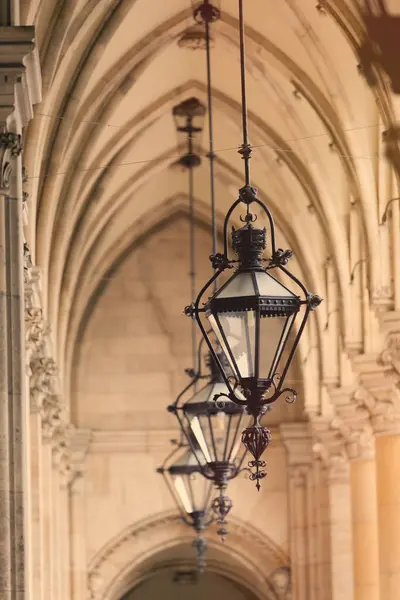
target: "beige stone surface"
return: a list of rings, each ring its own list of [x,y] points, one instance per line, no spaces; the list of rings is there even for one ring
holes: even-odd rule
[[[206,102],[206,57],[194,39],[190,0],[73,0],[6,0],[0,8],[0,600],[122,600],[132,600],[162,588],[178,599],[170,580],[178,567],[194,567],[193,532],[182,523],[157,471],[178,432],[174,418],[165,410],[188,381],[183,369],[191,366],[190,322],[181,312],[191,300],[189,284],[187,175],[175,165],[183,150],[170,112],[175,105],[193,95]],[[274,432],[266,457],[268,474],[258,494],[244,472],[227,488],[234,504],[228,519],[231,532],[224,546],[210,527],[209,572],[203,594],[278,600],[399,600],[400,578],[400,304],[399,101],[379,60],[369,64],[370,35],[359,1],[341,0],[317,2],[252,0],[245,3],[249,132],[252,145],[251,180],[274,215],[278,247],[294,249],[290,269],[325,301],[308,322],[286,384],[299,392],[295,406],[279,401],[265,419]],[[212,55],[217,226],[221,237],[224,215],[243,184],[243,163],[237,152],[241,137],[237,2],[223,0],[221,20],[213,26]],[[203,160],[195,175],[197,290],[211,274],[210,192],[207,123],[198,146]],[[240,212],[233,214],[233,224],[240,225]],[[398,2],[387,2],[390,15]]]

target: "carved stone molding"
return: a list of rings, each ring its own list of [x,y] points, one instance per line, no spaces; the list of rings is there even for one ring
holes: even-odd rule
[[[178,46],[185,49],[196,50],[206,50],[206,42],[205,29],[203,24],[197,24],[187,29],[181,36],[178,41]],[[214,44],[212,37],[210,38],[211,46],[212,48]]]
[[[363,407],[368,411],[371,424],[375,434],[383,434],[400,433],[400,391],[398,373],[393,367],[393,359],[396,355],[394,346],[390,346],[387,354],[380,356],[375,354],[358,356],[352,361],[359,374],[360,387],[354,392],[352,401],[359,407]]]
[[[30,364],[31,368],[30,387],[31,399],[34,403],[32,409],[41,411],[44,399],[52,398],[56,395],[57,387],[57,380],[58,370],[54,360],[48,357],[35,357]]]
[[[390,366],[397,372],[400,378],[400,331],[399,331],[388,334],[386,341],[386,346],[385,350],[381,353],[380,359],[383,365]]]
[[[12,157],[16,157],[20,155],[23,147],[22,142],[22,136],[13,132],[0,132],[0,149],[4,151],[7,149]]]
[[[369,411],[363,406],[353,400],[355,391],[354,387],[350,388],[338,388],[330,390],[330,397],[336,409],[336,415],[330,422],[330,428],[338,433],[341,437],[345,445],[347,453],[349,459],[360,459],[364,460],[373,459],[375,453],[374,434],[370,419]]]
[[[381,435],[400,434],[400,389],[393,390],[385,395],[381,394],[377,396],[365,388],[359,388],[355,393],[353,399],[358,405],[366,408],[369,412],[371,425],[375,434]]]
[[[326,470],[328,479],[332,483],[347,482],[349,478],[349,462],[345,442],[340,432],[336,429],[331,427],[331,419],[317,418],[312,424],[314,437],[313,450],[315,456],[319,459]]]
[[[0,131],[0,191],[7,192],[9,188],[13,159],[20,155],[22,148],[22,139],[21,135],[13,132]],[[1,102],[1,95],[0,100]]]
[[[163,513],[154,518],[145,520],[125,529],[97,553],[89,565],[87,578],[88,598],[95,600],[106,600],[123,595],[124,591],[133,582],[127,580],[142,561],[142,556],[153,554],[155,546],[159,551],[160,548],[193,541],[193,534],[177,514]],[[232,519],[230,523],[230,532],[229,549],[222,547],[216,533],[212,528],[209,532],[209,545],[217,547],[222,554],[217,563],[221,569],[230,568],[232,573],[243,576],[248,573],[249,581],[243,580],[244,584],[255,592],[256,596],[268,600],[276,597],[275,593],[271,594],[272,583],[278,569],[290,569],[288,557],[264,534],[242,522]],[[264,569],[255,568],[262,563]]]
[[[49,333],[50,329],[43,317],[43,312],[41,308],[31,307],[25,308],[25,340],[26,362],[27,374],[32,377],[32,369],[31,362],[38,359],[43,356],[46,342],[46,337]],[[35,363],[34,367],[39,369],[43,366],[41,362]]]

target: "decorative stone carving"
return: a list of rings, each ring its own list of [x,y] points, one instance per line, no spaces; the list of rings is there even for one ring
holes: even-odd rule
[[[11,132],[0,132],[0,148],[3,150],[9,150],[12,157],[16,157],[20,155],[23,147],[22,142],[22,135]]]
[[[8,162],[3,153],[3,156],[0,161],[0,193],[1,191],[5,192],[9,189],[10,177],[12,169],[11,164]]]
[[[342,436],[338,430],[331,427],[331,420],[321,418],[316,420],[312,423],[314,436],[313,452],[321,461],[327,472],[329,481],[334,482],[347,481],[349,476],[349,463],[344,440]]]
[[[380,359],[383,365],[390,366],[394,368],[400,376],[400,331],[397,332],[391,333],[387,336],[386,344],[386,348],[382,353]]]
[[[23,250],[24,256],[24,284],[26,284],[30,283],[31,276],[30,271],[30,270],[32,266],[32,262],[30,250],[29,245],[25,241]]]
[[[44,357],[37,357],[30,363],[31,371],[30,385],[31,399],[33,403],[32,409],[41,411],[45,398],[50,398],[54,397],[56,393],[57,377],[58,371],[55,362],[52,358]]]
[[[152,519],[147,519],[126,528],[101,549],[94,557],[88,567],[87,585],[88,597],[92,600],[102,600],[110,595],[110,588],[123,579],[128,568],[136,561],[140,561],[143,554],[151,553],[155,545],[159,550],[164,544],[169,545],[173,539],[178,544],[183,540],[192,539],[193,533],[184,525],[180,516],[176,514],[163,513]],[[241,562],[243,554],[243,547],[246,547],[247,558],[255,564],[263,564],[262,575],[264,580],[260,582],[260,598],[266,585],[272,587],[271,580],[278,583],[276,575],[278,570],[283,569],[289,571],[289,561],[287,555],[263,533],[245,523],[232,519],[230,530],[230,552]],[[217,536],[215,531],[210,530],[209,537],[217,542]],[[289,596],[281,595],[280,597],[289,600]]]
[[[330,428],[339,434],[344,443],[349,459],[372,459],[374,455],[374,445],[373,430],[371,425],[369,412],[365,407],[353,401],[354,392],[355,392],[354,388],[338,388],[330,390],[330,397],[336,409],[336,415],[330,422]]]
[[[178,46],[182,48],[193,50],[205,50],[206,46],[206,42],[205,29],[201,23],[187,29],[178,40]],[[211,46],[213,46],[213,40],[211,36],[210,37]]]
[[[400,433],[400,390],[393,387],[393,389],[388,391],[374,394],[362,386],[355,393],[353,399],[357,404],[364,407],[368,410],[373,430],[376,434],[396,434]]]
[[[90,572],[88,576],[88,582],[89,600],[98,600],[100,596],[99,595],[102,585],[102,579],[98,571],[94,570],[95,571]]]
[[[25,339],[26,361],[27,373],[30,377],[32,374],[31,361],[36,357],[43,356],[46,336],[48,335],[50,330],[48,325],[43,318],[42,308],[30,307],[25,309]]]

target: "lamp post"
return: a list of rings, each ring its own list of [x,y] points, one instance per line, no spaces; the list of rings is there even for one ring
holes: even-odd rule
[[[205,557],[207,543],[204,537],[204,531],[213,521],[211,509],[212,483],[203,477],[198,460],[190,449],[179,444],[166,459],[163,466],[157,469],[158,473],[162,474],[169,490],[179,511],[183,522],[195,530],[196,536],[193,545],[196,551],[196,564],[199,571],[203,572],[206,566]],[[178,453],[182,455],[174,462],[170,463]]]
[[[255,460],[249,464],[256,469],[253,475],[259,490],[259,480],[265,477],[265,462],[260,458],[271,440],[270,430],[259,422],[269,405],[285,394],[288,401],[295,401],[296,390],[283,387],[286,376],[310,313],[320,305],[321,298],[308,292],[303,283],[285,267],[293,253],[276,247],[274,220],[269,209],[258,197],[257,191],[250,183],[250,158],[252,149],[248,139],[243,0],[239,0],[240,48],[242,99],[243,142],[239,150],[244,161],[245,181],[237,199],[228,211],[224,223],[224,253],[214,253],[210,258],[215,272],[203,287],[192,305],[186,307],[185,313],[195,319],[225,382],[228,391],[216,394],[216,399],[225,397],[235,404],[244,407],[253,418],[253,424],[245,429],[241,439]],[[232,228],[232,246],[237,258],[229,256],[228,230],[232,214],[238,206],[245,208],[245,215],[240,218],[245,224],[239,229]],[[269,255],[263,256],[267,246],[267,229],[254,226],[257,216],[254,212],[255,207],[264,212],[269,228]],[[218,277],[227,269],[235,269],[233,274],[217,291],[213,286]],[[225,356],[225,363],[216,350],[205,322],[205,317]],[[277,274],[287,279],[284,284],[277,278]]]

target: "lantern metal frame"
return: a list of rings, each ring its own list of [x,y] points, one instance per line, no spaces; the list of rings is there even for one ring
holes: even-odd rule
[[[232,508],[232,500],[224,494],[229,482],[241,473],[250,469],[243,467],[247,452],[245,448],[241,456],[238,451],[234,454],[237,445],[238,439],[242,434],[242,429],[245,425],[244,420],[246,413],[244,407],[232,402],[213,402],[212,387],[224,383],[220,372],[211,356],[208,357],[207,366],[209,370],[208,374],[203,373],[202,364],[205,360],[202,355],[203,339],[199,343],[197,370],[186,369],[186,373],[192,378],[189,383],[178,396],[174,403],[166,409],[176,416],[182,433],[198,462],[198,467],[205,478],[213,482],[219,493],[213,503],[213,509],[219,526],[218,533],[223,541],[228,533],[226,517]],[[201,447],[192,431],[190,420],[195,417],[206,418],[210,430],[211,446],[207,448],[207,452]],[[222,457],[218,454],[212,420],[219,412],[229,417]],[[197,396],[201,396],[208,386],[210,386],[210,400],[200,402],[194,401]],[[191,393],[192,389],[195,390],[197,383],[202,380],[208,380],[203,388]],[[239,417],[231,437],[231,430],[232,418],[235,414]],[[204,435],[204,444],[208,443]],[[220,356],[222,363],[224,358]],[[200,460],[201,455],[204,460]]]
[[[189,512],[185,508],[183,501],[172,481],[174,476],[187,477],[189,491],[190,491],[193,497],[194,492],[190,483],[190,476],[197,474],[203,478],[200,466],[197,461],[194,465],[186,464],[171,464],[175,456],[181,455],[183,451],[190,452],[191,448],[182,442],[177,443],[174,439],[172,442],[175,446],[165,459],[163,465],[157,469],[157,473],[161,474],[172,497],[178,509],[182,521],[188,526],[194,529],[196,536],[193,545],[196,551],[196,565],[199,572],[204,572],[206,565],[205,556],[207,548],[207,542],[204,536],[204,531],[214,522],[215,518],[212,511],[212,483],[209,481],[209,490],[206,492],[204,505],[202,508]],[[191,499],[193,507],[196,503],[194,497]]]
[[[285,393],[289,402],[294,402],[297,394],[293,388],[282,388],[310,313],[317,308],[322,300],[319,296],[309,292],[301,281],[285,267],[293,251],[276,248],[274,223],[272,215],[265,203],[255,196],[255,188],[250,192],[246,187],[239,190],[239,198],[233,203],[225,218],[223,230],[224,240],[224,252],[209,256],[215,272],[203,287],[192,305],[185,307],[185,314],[195,319],[206,343],[218,367],[229,392],[226,396],[235,403],[246,407],[250,415],[257,417],[265,413],[265,407],[274,402]],[[256,370],[254,377],[242,378],[238,366],[234,367],[234,383],[220,359],[208,332],[201,319],[201,313],[214,316],[213,308],[217,305],[222,306],[220,312],[229,312],[255,310],[257,319],[256,332],[255,362]],[[304,305],[305,311],[281,375],[276,372],[270,377],[260,379],[257,372],[259,368],[259,321],[261,317],[288,316],[299,312]],[[245,296],[223,299],[214,298],[240,273],[268,272],[274,269],[278,269],[291,279],[303,291],[303,298],[296,296],[292,298],[281,297]],[[256,229],[250,222],[256,219],[253,214],[247,213],[245,219],[248,225],[238,230],[232,229],[232,236],[236,236],[243,245],[238,251],[240,257],[239,261],[228,256],[228,229],[231,216],[236,207],[243,203],[249,207],[248,194],[252,197],[251,201],[260,206],[266,214],[269,222],[272,251],[270,258],[261,258],[260,254],[265,248],[266,229]],[[235,272],[206,302],[202,302],[204,297],[215,281],[225,270],[235,268]],[[284,345],[280,349],[279,357],[275,354],[273,362],[278,366],[294,326],[294,318],[287,333]],[[223,343],[229,353],[230,363],[235,366],[236,362],[225,337]],[[239,388],[245,399],[241,399],[236,392]],[[225,336],[221,328],[221,335]]]

